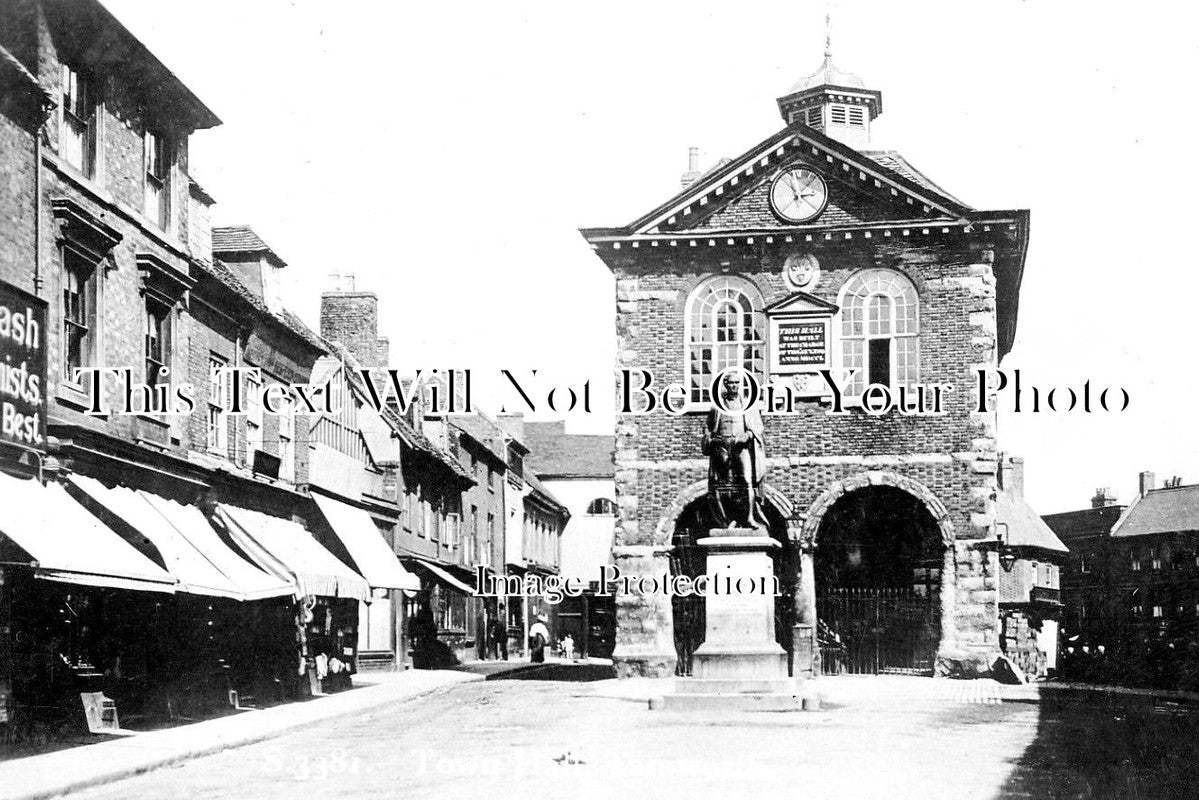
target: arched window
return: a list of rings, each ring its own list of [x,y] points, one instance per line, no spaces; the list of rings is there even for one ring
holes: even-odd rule
[[[918,336],[919,330],[918,298],[914,285],[907,277],[896,271],[885,269],[870,269],[855,273],[841,292],[842,366],[845,370],[857,370],[847,384],[846,394],[857,396],[871,383],[890,387],[915,384],[918,380],[919,362]]]
[[[761,380],[764,376],[764,349],[765,343],[762,295],[749,280],[734,276],[720,276],[709,279],[695,289],[688,300],[686,312],[686,367],[689,403],[709,403],[709,388],[714,377],[728,367],[741,366]]]
[[[607,498],[599,498],[592,500],[585,512],[589,515],[594,515],[611,516],[616,514],[616,506],[614,502]]]

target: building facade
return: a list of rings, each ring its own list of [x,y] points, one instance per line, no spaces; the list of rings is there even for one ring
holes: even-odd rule
[[[169,721],[247,704],[267,704],[345,687],[357,669],[359,606],[387,585],[348,528],[332,519],[310,491],[310,431],[293,412],[294,395],[281,391],[282,413],[265,415],[256,387],[306,382],[330,349],[281,304],[277,285],[285,262],[249,226],[211,229],[211,198],[189,173],[189,137],[220,122],[211,111],[99,3],[20,0],[0,6],[0,77],[3,81],[0,152],[7,176],[0,197],[0,313],[7,331],[0,354],[22,391],[2,398],[5,423],[0,428],[0,491],[14,510],[0,522],[2,636],[0,640],[0,719],[8,741],[31,733],[114,727],[132,717]]]
[[[613,458],[614,440],[610,435],[567,434],[564,421],[544,422],[525,421],[524,434],[531,451],[529,467],[545,487],[566,506],[571,516],[561,536],[559,573],[563,578],[576,580],[586,590],[580,597],[567,597],[554,608],[556,633],[571,638],[576,653],[584,657],[610,657],[615,643],[615,598],[600,592],[600,567],[611,563],[616,511]]]
[[[1120,505],[1105,488],[1097,491],[1090,508],[1044,516],[1045,521],[1070,546],[1071,554],[1063,570],[1062,587],[1064,608],[1062,670],[1069,679],[1160,688],[1199,689],[1199,544],[1198,487],[1173,478],[1158,486],[1153,472],[1139,473],[1139,493],[1129,505]]]
[[[625,227],[584,229],[583,236],[616,277],[618,413],[615,454],[616,520],[613,560],[624,575],[699,574],[705,567],[696,543],[713,524],[705,509],[708,463],[701,450],[713,378],[732,367],[779,388],[774,409],[765,409],[765,503],[782,597],[776,598],[776,630],[799,675],[817,672],[824,654],[848,670],[986,675],[1001,649],[996,505],[998,460],[992,386],[979,387],[978,369],[994,369],[1012,346],[1028,230],[1027,211],[977,211],[953,197],[895,152],[870,149],[870,128],[882,110],[882,94],[826,60],[777,102],[786,127],[734,158],[686,179],[683,190]],[[621,675],[688,674],[690,655],[703,637],[702,602],[650,593],[618,597],[615,660]],[[882,613],[895,620],[881,640],[866,616]],[[887,397],[908,408],[877,414]],[[655,409],[642,390],[652,373]]]

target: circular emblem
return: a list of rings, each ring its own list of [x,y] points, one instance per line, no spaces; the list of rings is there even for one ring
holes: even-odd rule
[[[782,221],[790,223],[800,223],[813,219],[823,211],[827,203],[828,193],[826,182],[818,173],[808,167],[793,167],[780,172],[773,180],[770,187],[770,204],[773,211]]]
[[[788,285],[794,289],[810,289],[815,285],[819,276],[819,264],[816,258],[810,254],[804,253],[794,253],[787,257],[783,266],[783,276]]]

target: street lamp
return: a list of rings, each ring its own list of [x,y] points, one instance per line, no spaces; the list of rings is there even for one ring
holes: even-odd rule
[[[1008,543],[1009,538],[1008,523],[1002,522],[996,522],[997,536],[1000,545],[999,556],[999,560],[1005,572],[1011,572],[1014,566],[1016,559],[1016,553]],[[998,533],[1000,528],[1002,528],[1002,533]]]

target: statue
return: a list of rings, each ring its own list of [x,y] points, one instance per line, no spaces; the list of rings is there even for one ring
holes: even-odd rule
[[[727,372],[719,382],[719,390],[730,413],[723,411],[714,404],[707,417],[707,427],[703,442],[703,452],[709,457],[708,500],[718,524],[733,527],[766,528],[768,524],[762,505],[761,490],[766,472],[762,416],[756,408],[746,408],[741,375]]]

